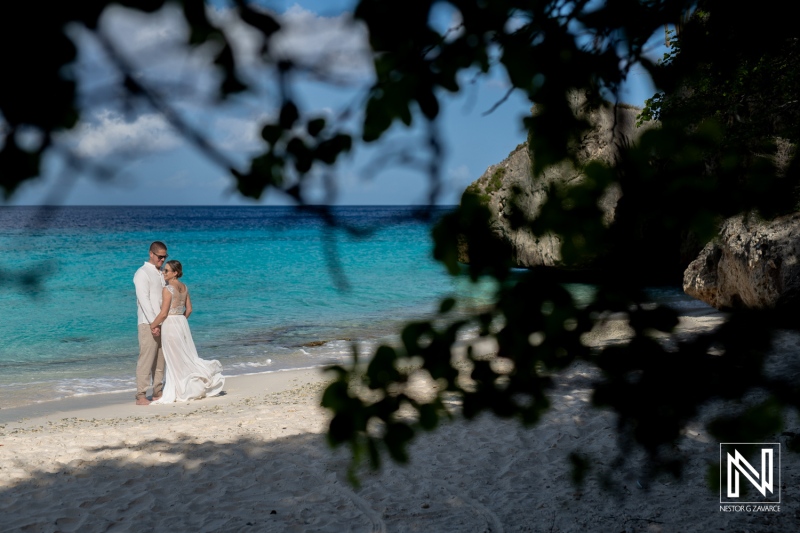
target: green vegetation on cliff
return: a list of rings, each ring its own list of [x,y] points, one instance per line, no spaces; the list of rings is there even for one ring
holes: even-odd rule
[[[506,173],[506,169],[499,165],[489,176],[483,176],[468,186],[464,193],[464,195],[470,195],[476,199],[483,205],[488,205],[492,194],[500,190],[503,184],[503,178]]]

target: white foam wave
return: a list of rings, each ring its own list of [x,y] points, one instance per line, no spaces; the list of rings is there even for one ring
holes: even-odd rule
[[[107,378],[103,378],[81,379],[73,378],[56,381],[53,387],[53,391],[63,397],[78,396],[83,396],[131,391],[135,389],[135,382],[131,379]]]
[[[228,366],[233,369],[250,368],[259,368],[271,366],[273,363],[272,359],[267,359],[263,361],[244,362],[231,364]]]

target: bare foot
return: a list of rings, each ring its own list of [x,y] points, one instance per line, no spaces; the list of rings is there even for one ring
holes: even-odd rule
[[[162,398],[162,395],[154,396],[156,395],[152,396],[152,401],[156,401]]]
[[[137,398],[136,403],[136,405],[149,405],[151,402],[145,397],[140,397],[142,398]]]

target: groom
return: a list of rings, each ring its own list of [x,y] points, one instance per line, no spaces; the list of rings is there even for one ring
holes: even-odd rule
[[[167,257],[167,248],[163,242],[155,241],[150,245],[149,254],[149,261],[137,270],[133,278],[138,306],[138,338],[140,350],[136,373],[137,388],[136,397],[136,405],[147,405],[151,402],[146,397],[146,392],[152,380],[153,392],[153,400],[159,399],[162,394],[165,365],[164,357],[161,345],[160,328],[155,328],[151,331],[150,325],[161,310],[164,281],[161,267]]]

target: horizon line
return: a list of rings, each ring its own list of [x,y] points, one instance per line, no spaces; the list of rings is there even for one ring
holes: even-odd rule
[[[243,204],[239,205],[219,204],[153,204],[149,205],[143,204],[71,204],[67,205],[57,204],[28,204],[8,205],[0,204],[0,207],[58,208],[73,207],[146,207],[150,208],[155,207],[205,207],[256,208],[273,207],[288,208],[343,207],[407,207],[411,208],[442,207],[454,207],[460,204],[298,204],[276,205],[249,205]]]

